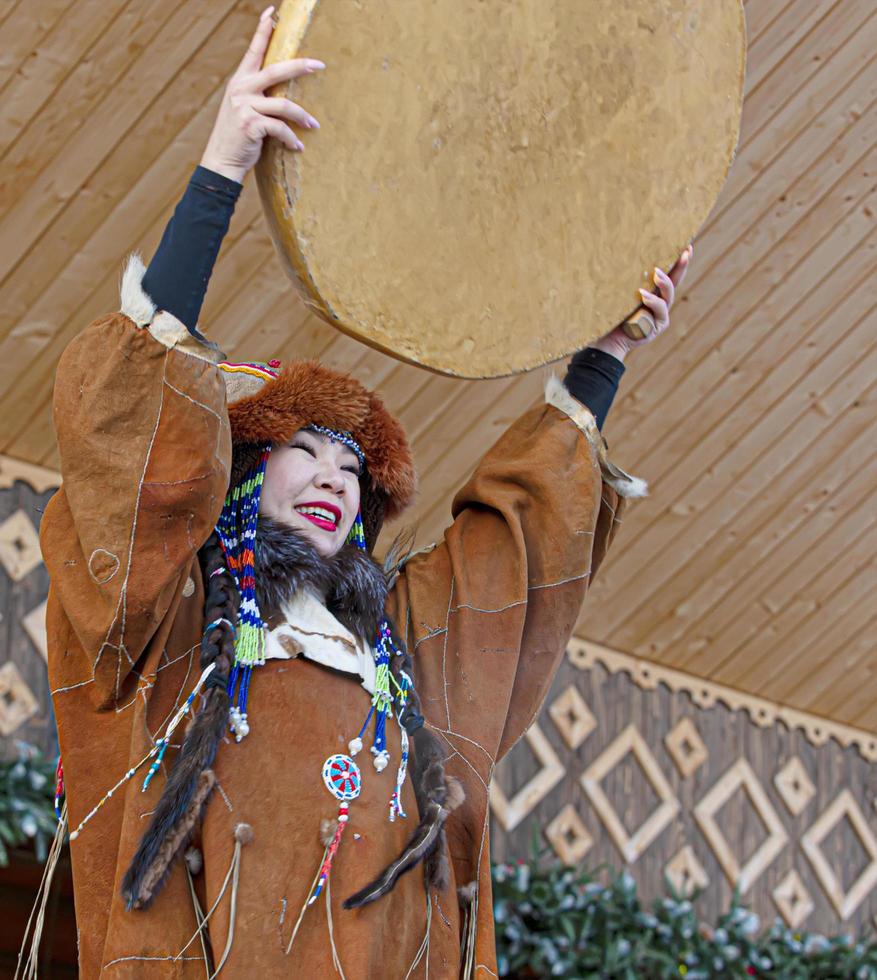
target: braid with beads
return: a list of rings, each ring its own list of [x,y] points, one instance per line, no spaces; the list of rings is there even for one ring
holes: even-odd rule
[[[205,683],[199,709],[187,731],[178,757],[165,785],[147,831],[141,841],[123,880],[122,890],[128,909],[148,907],[168,876],[175,858],[183,852],[191,839],[215,783],[215,777],[211,767],[228,722],[229,700],[227,689],[229,674],[234,658],[234,640],[237,626],[240,597],[233,577],[225,567],[223,552],[215,531],[200,550],[199,555],[205,586],[205,621],[208,625],[201,640],[200,664],[202,669],[212,664],[217,665]]]
[[[420,699],[413,681],[414,677],[413,660],[390,618],[385,616],[397,654],[390,659],[390,669],[398,686],[407,688],[407,700],[399,721],[411,740],[411,781],[417,803],[420,821],[403,850],[372,882],[344,901],[344,908],[351,909],[366,905],[391,891],[402,874],[423,862],[426,888],[442,892],[447,886],[449,874],[445,831],[444,826],[449,814],[463,802],[464,792],[458,780],[445,774],[445,753],[439,738],[425,725]]]

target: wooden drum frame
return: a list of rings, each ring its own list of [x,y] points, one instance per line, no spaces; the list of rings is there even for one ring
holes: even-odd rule
[[[737,144],[743,92],[746,29],[739,0],[371,0],[284,0],[265,64],[297,56],[322,58],[328,69],[281,86],[279,92],[302,104],[322,122],[320,131],[301,130],[305,153],[293,153],[270,139],[256,170],[266,212],[283,263],[309,306],[334,327],[396,357],[454,377],[485,378],[517,373],[563,357],[608,331],[638,305],[637,287],[650,285],[653,266],[669,267],[709,215],[727,174]]]

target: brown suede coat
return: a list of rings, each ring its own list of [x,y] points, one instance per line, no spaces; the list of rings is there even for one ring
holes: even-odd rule
[[[284,951],[321,857],[319,822],[337,811],[319,775],[326,756],[345,749],[368,708],[369,697],[358,682],[303,659],[269,662],[255,673],[251,695],[252,732],[243,742],[222,744],[215,766],[218,781],[200,835],[204,870],[193,879],[205,908],[212,906],[230,867],[237,824],[250,824],[254,839],[242,848],[233,940],[223,977],[334,977],[333,950],[347,979],[424,977],[496,976],[488,833],[488,787],[495,762],[522,736],[541,705],[580,609],[587,587],[614,534],[623,480],[606,460],[591,416],[560,389],[571,416],[548,404],[529,411],[498,441],[454,500],[454,522],[439,545],[413,557],[400,574],[387,606],[414,656],[417,681],[428,722],[447,744],[450,772],[463,783],[467,796],[447,822],[452,884],[428,906],[420,868],[403,877],[390,895],[356,912],[343,911],[340,904],[399,852],[418,819],[409,780],[403,797],[409,819],[388,823],[388,805],[398,757],[398,728],[388,725],[392,764],[380,775],[365,760],[363,795],[351,805],[351,818],[330,879],[331,890],[307,911],[291,954]],[[138,324],[119,312],[92,323],[67,349],[58,368],[54,407],[64,483],[45,511],[40,538],[52,582],[48,610],[49,668],[66,777],[71,829],[76,827],[114,782],[142,757],[197,678],[204,592],[196,554],[220,513],[229,477],[230,447],[224,384],[208,350],[193,351],[183,330]],[[188,882],[181,863],[148,911],[125,911],[118,886],[164,783],[161,771],[143,794],[143,769],[110,798],[71,845],[82,976],[204,978],[205,969]],[[228,939],[230,895],[227,891],[210,921],[210,938],[218,961]],[[474,916],[460,908],[457,889],[469,885]]]

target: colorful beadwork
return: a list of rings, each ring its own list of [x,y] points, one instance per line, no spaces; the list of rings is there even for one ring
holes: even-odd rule
[[[355,519],[346,539],[346,543],[355,545],[359,550],[366,551],[367,549],[363,522],[362,520],[361,511],[358,511]]]
[[[331,756],[325,761],[322,772],[324,783],[331,794],[340,801],[350,801],[355,799],[359,796],[361,789],[361,771],[353,759],[345,755],[339,754]]]
[[[170,741],[173,733],[188,712],[195,698],[201,690],[207,679],[216,668],[216,664],[212,663],[205,668],[194,688],[184,703],[176,712],[168,723],[164,736],[158,739],[146,755],[123,775],[117,782],[99,801],[70,834],[71,841],[77,838],[85,826],[122,785],[133,777],[142,767],[147,762],[157,756],[161,757]],[[148,783],[158,766],[153,762],[143,787],[143,792],[147,787]]]
[[[169,725],[166,734],[155,743],[157,754],[148,771],[143,783],[142,792],[146,791],[153,777],[160,767],[174,729],[182,718],[188,713],[195,698],[203,682],[212,670],[208,670],[202,677],[195,689],[192,691],[175,717]],[[216,667],[213,663],[210,667]]]
[[[239,622],[235,637],[235,657],[228,683],[228,693],[230,701],[229,724],[238,742],[249,733],[247,701],[253,667],[264,664],[264,625],[257,603],[255,587],[255,544],[260,502],[265,470],[271,447],[263,448],[258,462],[228,494],[217,525],[217,530],[229,570],[235,580],[241,599],[238,616]]]
[[[327,880],[345,828],[349,819],[347,803],[342,802],[339,807],[334,834],[326,850],[318,875],[316,885],[311,895],[306,904],[311,906],[318,898]]]
[[[407,816],[402,805],[402,787],[406,777],[409,748],[409,738],[407,732],[400,722],[401,744],[401,754],[400,763],[397,771],[396,784],[389,805],[390,810],[389,817],[390,821],[394,822],[397,816],[403,818]]]
[[[64,776],[62,760],[60,756],[56,767],[56,785],[54,797],[54,807],[55,815],[60,823],[62,819],[62,813],[61,802],[64,792]]]
[[[366,459],[363,451],[350,432],[344,432],[336,431],[320,425],[313,424],[305,427],[306,430],[322,435],[335,442],[341,443],[354,452],[363,468],[366,466]]]

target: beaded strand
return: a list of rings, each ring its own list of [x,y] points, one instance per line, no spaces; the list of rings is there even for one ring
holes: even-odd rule
[[[263,448],[258,462],[228,494],[217,525],[217,530],[228,568],[234,579],[241,597],[238,626],[234,636],[235,656],[227,687],[230,702],[229,725],[238,743],[249,733],[247,701],[253,667],[264,664],[264,625],[257,603],[255,587],[255,546],[260,502],[265,471],[271,448],[269,444]]]
[[[123,775],[117,782],[99,801],[83,819],[75,830],[70,833],[70,841],[75,840],[84,827],[123,784],[131,779],[142,766],[157,755],[159,756],[150,768],[141,791],[145,792],[149,782],[160,764],[160,760],[175,730],[188,712],[195,698],[202,688],[207,679],[216,667],[214,662],[203,671],[193,690],[168,723],[164,736],[158,739],[146,755]]]

